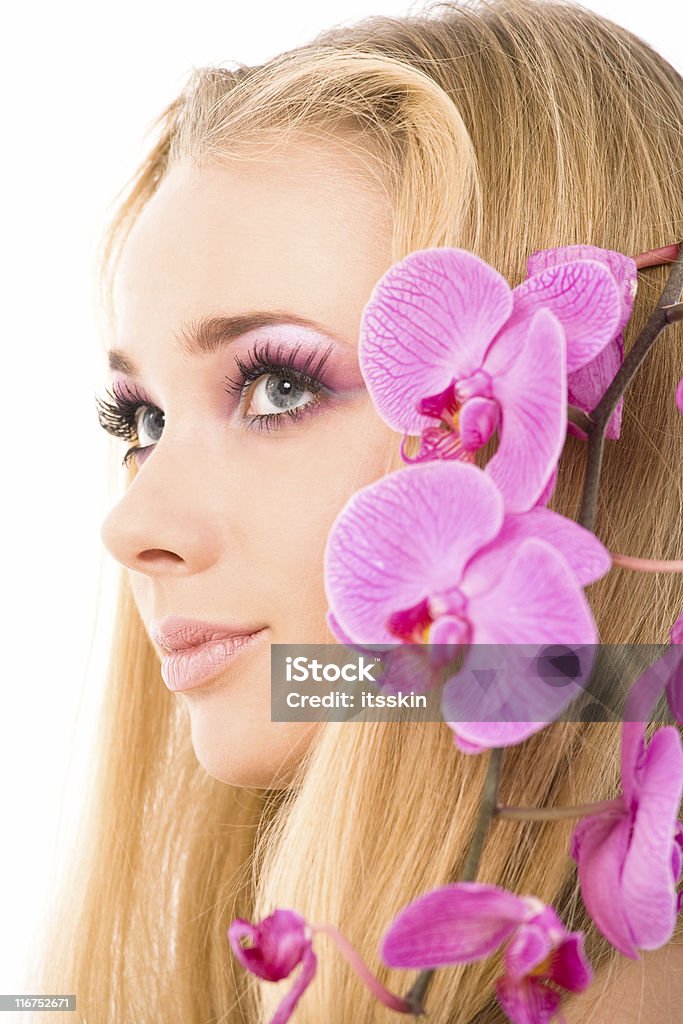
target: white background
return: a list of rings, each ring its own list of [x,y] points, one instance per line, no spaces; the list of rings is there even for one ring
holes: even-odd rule
[[[325,27],[374,14],[407,14],[410,4],[385,0],[261,0],[257,3],[203,0],[185,3],[120,0],[116,3],[45,1],[5,8],[0,55],[4,157],[2,165],[2,367],[0,375],[4,424],[3,578],[5,598],[0,751],[0,993],[29,993],[23,982],[31,934],[40,927],[42,905],[53,884],[59,857],[67,853],[81,786],[87,777],[91,723],[101,697],[115,565],[100,543],[99,528],[111,498],[105,492],[106,446],[95,416],[93,393],[102,390],[102,339],[96,319],[94,249],[108,207],[141,159],[150,122],[182,86],[192,66],[233,62],[258,63],[309,38]],[[606,15],[644,38],[681,71],[683,64],[682,21],[676,0],[587,0],[584,5]]]

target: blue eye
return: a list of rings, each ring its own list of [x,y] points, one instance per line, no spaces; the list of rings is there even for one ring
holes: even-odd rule
[[[297,357],[301,346],[297,346],[286,354],[282,353],[281,346],[273,356],[269,342],[260,345],[256,344],[248,355],[248,362],[235,358],[241,375],[236,381],[226,376],[226,390],[241,396],[252,382],[259,381],[251,393],[249,409],[255,401],[263,407],[269,404],[280,411],[256,413],[245,417],[249,426],[259,429],[278,429],[287,421],[298,421],[323,402],[328,390],[318,375],[334,347],[330,346],[322,355],[314,369],[309,366],[318,354],[314,351],[308,356],[301,367],[297,367]],[[301,400],[307,395],[311,396],[308,401]]]
[[[152,435],[160,435],[164,425],[164,412],[132,389],[125,381],[120,387],[125,388],[125,394],[118,390],[106,390],[112,401],[95,396],[96,405],[99,422],[103,429],[114,436],[130,440],[142,440],[145,433]],[[122,464],[126,465],[135,456],[151,447],[159,441],[159,436],[151,436],[151,440],[146,444],[142,444],[131,447],[124,456]]]

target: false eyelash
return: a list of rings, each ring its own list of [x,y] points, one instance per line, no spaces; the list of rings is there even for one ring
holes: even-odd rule
[[[312,393],[314,398],[304,406],[299,406],[277,413],[258,414],[249,417],[247,427],[262,430],[279,429],[283,424],[286,416],[291,421],[298,421],[312,412],[313,408],[323,401],[321,394],[326,388],[319,374],[334,348],[333,344],[322,354],[317,364],[311,368],[311,365],[317,354],[314,350],[309,354],[300,368],[295,366],[296,360],[301,344],[283,355],[282,343],[274,354],[268,341],[259,346],[257,342],[248,353],[248,363],[235,356],[240,373],[239,379],[235,380],[228,376],[224,377],[226,391],[241,395],[249,384],[263,376],[271,375],[285,377],[297,386]]]
[[[311,369],[311,365],[317,354],[314,350],[309,354],[301,367],[296,367],[296,361],[301,345],[297,346],[284,355],[282,343],[273,355],[270,344],[267,340],[259,347],[258,341],[248,355],[248,363],[235,356],[235,360],[240,372],[240,378],[234,381],[230,376],[225,377],[227,391],[240,394],[247,385],[263,375],[279,375],[286,370],[288,378],[296,384],[316,394],[324,385],[318,376],[334,348],[333,344],[322,354],[318,363]],[[278,417],[282,414],[274,414]]]
[[[107,401],[96,395],[95,399],[98,417],[100,424],[104,430],[113,435],[128,440],[135,440],[137,436],[136,416],[139,409],[144,406],[158,408],[141,396],[130,390],[128,386],[124,381],[127,394],[125,396],[114,390],[106,389],[106,394],[110,396],[111,402]]]
[[[95,400],[98,418],[99,422],[103,429],[112,435],[130,441],[137,440],[137,413],[141,407],[159,408],[142,396],[131,390],[125,381],[120,385],[126,389],[126,395],[110,389],[106,389],[106,393],[113,401],[108,401],[96,395]],[[127,465],[134,455],[150,446],[134,446],[126,452],[122,461],[122,465]]]

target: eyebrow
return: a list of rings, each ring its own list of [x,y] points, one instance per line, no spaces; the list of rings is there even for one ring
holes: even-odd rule
[[[179,350],[184,355],[197,356],[213,353],[248,331],[284,323],[290,323],[324,333],[341,342],[342,339],[318,322],[291,312],[264,311],[252,311],[231,316],[208,316],[182,324],[181,330],[172,332]],[[123,350],[114,348],[108,351],[108,361],[109,369],[133,376],[139,376],[139,370]]]

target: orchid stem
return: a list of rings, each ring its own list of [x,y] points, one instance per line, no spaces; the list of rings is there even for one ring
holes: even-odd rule
[[[423,1011],[416,1011],[412,1003],[405,999],[394,994],[384,987],[365,963],[360,955],[346,937],[334,926],[329,924],[311,925],[312,932],[325,932],[333,939],[342,954],[355,972],[363,981],[376,998],[390,1008],[399,1012],[420,1015]]]
[[[621,801],[607,800],[582,805],[550,807],[529,807],[505,805],[498,806],[495,811],[496,818],[512,820],[550,821],[574,818],[581,818],[601,813],[619,810],[622,805]]]
[[[453,876],[449,881],[475,881],[487,833],[492,820],[496,813],[498,788],[502,765],[504,748],[491,748],[478,818],[463,870],[459,878]],[[405,997],[406,1001],[415,1008],[414,1013],[424,1013],[423,1001],[435,969],[428,969],[420,972],[415,982]]]
[[[606,427],[616,406],[660,334],[667,325],[681,319],[683,315],[683,304],[680,300],[683,289],[683,244],[678,244],[678,253],[659,301],[597,406],[590,414],[591,422],[588,427],[587,461],[582,500],[578,523],[585,528],[593,532],[597,506],[599,481],[601,472]]]
[[[610,552],[613,565],[628,569],[652,572],[673,572],[678,573],[683,572],[683,560],[657,560],[634,557]]]

